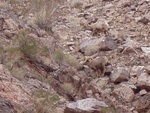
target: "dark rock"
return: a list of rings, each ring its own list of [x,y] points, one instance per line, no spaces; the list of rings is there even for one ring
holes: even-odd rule
[[[138,22],[142,23],[146,25],[150,22],[150,15],[148,14],[144,16],[139,19]]]
[[[78,102],[73,102],[66,105],[66,109],[65,109],[64,113],[99,113],[101,109],[109,106],[105,103],[105,102],[97,100],[98,99],[92,98],[89,98],[85,99],[76,101]]]
[[[0,17],[0,31],[4,30],[3,29],[3,27],[4,21],[5,21],[3,17]]]

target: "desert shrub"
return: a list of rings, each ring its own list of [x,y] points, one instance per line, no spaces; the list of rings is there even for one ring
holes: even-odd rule
[[[73,93],[75,89],[73,85],[70,83],[65,83],[60,86],[68,93],[71,94]]]
[[[32,4],[34,15],[35,13],[34,17],[35,15],[35,20],[34,20],[36,25],[37,25],[41,28],[47,31],[51,31],[52,33],[52,22],[58,18],[61,15],[57,13],[60,12],[57,10],[61,10],[58,8],[60,8],[60,4],[63,4],[65,0],[32,0],[31,4]]]
[[[58,49],[54,52],[53,57],[54,61],[59,64],[59,65],[63,63],[65,58],[65,55],[61,49]]]
[[[32,58],[36,56],[37,53],[39,48],[35,40],[29,37],[29,32],[31,32],[27,30],[23,30],[19,32],[18,32],[17,36],[15,40],[15,43],[19,43],[18,44],[20,50],[24,55]]]
[[[67,63],[71,66],[76,67],[74,68],[79,69],[81,66],[80,62],[76,59],[78,58],[74,58],[76,57],[71,55],[66,55],[65,59]]]
[[[33,93],[33,98],[34,96],[35,100],[39,99],[38,100],[35,104],[35,109],[37,113],[55,113],[58,111],[56,110],[58,105],[59,97],[57,94],[51,93],[45,90],[41,89],[38,90]]]
[[[107,108],[103,108],[100,112],[101,113],[119,113],[112,107],[105,107]]]

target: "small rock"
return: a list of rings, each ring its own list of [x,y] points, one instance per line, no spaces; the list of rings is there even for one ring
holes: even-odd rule
[[[86,98],[88,99],[79,100],[76,102],[74,102],[67,104],[65,109],[64,113],[99,113],[99,111],[103,108],[108,107],[108,106],[105,102],[97,100],[98,99],[92,98]]]
[[[103,88],[107,85],[109,81],[109,77],[100,77],[102,78],[98,78],[98,80],[96,79],[92,81],[92,85],[93,85],[99,88]]]
[[[147,54],[150,54],[150,47],[141,47],[142,51]]]
[[[141,89],[145,89],[149,91],[150,91],[150,77],[147,73],[143,73],[138,77],[137,86],[140,87]]]
[[[146,110],[149,109],[150,103],[150,93],[145,94],[147,95],[142,96],[138,97],[140,96],[135,97],[135,102],[134,100],[133,104],[138,112],[139,113],[141,113]]]
[[[130,75],[133,76],[139,76],[142,72],[144,68],[144,66],[133,66],[131,69]]]
[[[146,72],[150,75],[150,65],[149,65],[145,67]]]
[[[86,93],[88,98],[92,97],[93,95],[93,94],[92,90],[87,90]]]
[[[148,92],[144,89],[139,92],[139,93],[141,96],[146,94]]]
[[[111,81],[115,82],[115,83],[129,80],[130,72],[129,74],[128,70],[123,67],[119,67],[113,71],[111,77]]]
[[[118,97],[116,98],[121,98],[128,102],[131,102],[134,98],[135,95],[133,90],[127,85],[122,84],[120,85],[117,87],[116,86],[113,92],[113,94],[114,94]]]
[[[3,17],[0,17],[0,31],[4,30],[3,29],[3,25],[5,21]]]
[[[146,14],[148,15],[144,15],[144,16],[139,18],[138,21],[139,22],[140,22],[146,25],[150,22],[150,14]]]
[[[78,86],[80,81],[80,78],[79,77],[75,75],[75,76],[72,77],[73,81],[73,84],[76,86]]]

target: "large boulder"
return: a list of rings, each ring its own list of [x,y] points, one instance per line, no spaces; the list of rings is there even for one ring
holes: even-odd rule
[[[97,100],[98,99],[92,98],[88,98],[86,99],[76,101],[78,102],[73,102],[66,105],[66,109],[65,109],[64,113],[100,113],[100,112],[102,109],[103,108],[109,107],[108,106],[105,102]]]

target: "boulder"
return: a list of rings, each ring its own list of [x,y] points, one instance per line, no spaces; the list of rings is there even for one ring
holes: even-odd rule
[[[98,99],[92,98],[86,98],[88,99],[79,100],[76,102],[72,102],[67,104],[65,109],[64,113],[100,113],[100,109],[101,111],[103,107],[104,108],[108,107],[108,106],[105,102],[97,100]]]
[[[150,90],[150,76],[146,73],[142,73],[138,78],[137,85],[139,88],[148,90],[149,92]]]
[[[116,83],[129,80],[130,73],[129,73],[127,69],[123,67],[119,67],[113,71],[111,77],[111,81]]]
[[[123,84],[120,85],[117,86],[117,88],[116,86],[113,92],[113,95],[115,95],[115,97],[121,99],[121,100],[124,99],[122,100],[128,102],[132,102],[132,100],[133,100],[135,95],[133,90],[127,85]]]
[[[147,93],[147,94],[143,96],[143,95],[139,97],[140,96],[136,96],[134,101],[133,104],[133,105],[138,112],[139,113],[150,113],[145,111],[147,111],[150,110],[150,100],[149,96],[150,98],[150,93]]]

